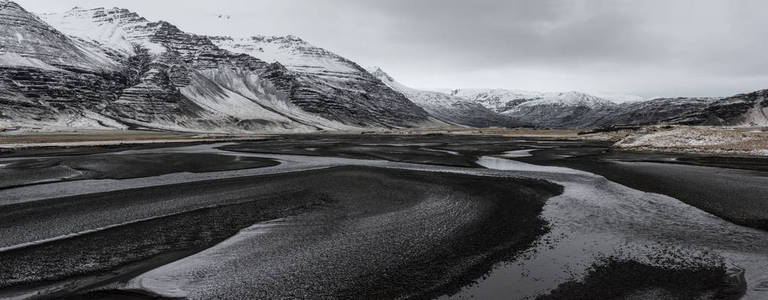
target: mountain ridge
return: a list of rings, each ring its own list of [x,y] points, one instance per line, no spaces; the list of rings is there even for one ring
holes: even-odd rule
[[[367,71],[383,82],[391,88],[402,93],[410,100],[423,108],[432,115],[445,122],[462,126],[481,127],[500,127],[523,126],[528,124],[523,124],[505,116],[497,113],[477,103],[458,97],[435,91],[427,91],[419,90],[408,87],[397,81],[379,67],[371,67]]]
[[[106,129],[135,129],[237,133],[260,132],[286,133],[295,132],[385,130],[415,127],[503,127],[526,126],[550,128],[589,128],[618,125],[671,124],[745,126],[768,126],[767,92],[759,91],[722,98],[663,98],[615,103],[605,98],[575,91],[556,93],[503,89],[457,89],[442,91],[429,91],[414,89],[400,83],[379,68],[366,69],[351,60],[292,35],[282,36],[250,35],[246,37],[212,36],[189,33],[166,21],[151,21],[125,8],[74,8],[62,13],[33,14],[11,0],[0,0],[0,127],[36,130],[61,130],[83,128]]]
[[[80,54],[84,49],[98,53],[99,63],[114,62],[110,66],[115,78],[100,78],[115,85],[107,91],[112,94],[99,104],[98,114],[120,124],[119,128],[131,127],[189,131],[227,131],[304,132],[322,130],[364,130],[368,128],[391,128],[416,126],[435,122],[426,112],[358,67],[362,75],[351,85],[340,84],[319,74],[290,70],[279,62],[266,62],[247,54],[219,48],[210,37],[185,32],[167,21],[152,22],[129,10],[120,8],[102,8],[86,9],[77,7],[63,13],[48,13],[38,17],[25,11],[19,14],[26,18],[7,28],[21,28],[34,22],[58,39],[54,47],[65,57],[71,52],[86,57],[97,57]],[[31,69],[51,76],[59,65],[47,66],[22,55],[21,46],[2,53],[0,61],[7,70]],[[60,113],[43,111],[48,102],[36,102],[37,111],[21,110],[19,103],[30,100],[13,93],[13,86],[4,87],[2,103],[19,113],[5,116],[6,121],[32,119],[39,114],[48,115]],[[126,60],[138,54],[136,49],[146,48],[149,58],[136,82],[128,82],[123,74]],[[90,115],[75,98],[66,109],[73,114]],[[68,67],[76,67],[102,73],[81,60],[74,60]],[[72,86],[89,85],[74,79],[75,83],[54,83],[60,89],[67,90]],[[22,7],[6,0],[3,11],[13,12]],[[6,85],[13,85],[19,73],[7,72]],[[1,36],[8,40],[15,36],[10,30]],[[28,95],[40,99],[40,93]]]

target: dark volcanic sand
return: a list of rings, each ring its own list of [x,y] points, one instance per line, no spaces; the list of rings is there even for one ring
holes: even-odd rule
[[[245,252],[233,251],[212,266],[203,264],[198,271],[182,276],[200,280],[188,297],[195,299],[220,298],[238,299],[294,297],[301,298],[430,298],[455,291],[486,273],[497,262],[514,258],[519,251],[528,249],[547,228],[539,216],[545,200],[561,192],[560,187],[540,181],[357,167],[339,167],[331,169],[160,186],[0,206],[0,248],[116,224],[125,225],[38,245],[0,253],[0,299],[7,293],[60,282],[78,282],[58,295],[78,299],[155,299],[145,291],[87,291],[111,282],[123,282],[148,271],[206,249],[215,249],[223,240],[256,223],[291,216],[291,222],[306,222],[257,239]],[[538,148],[533,157],[516,159],[535,164],[563,166],[599,174],[635,189],[669,195],[737,223],[759,227],[768,217],[768,208],[762,198],[768,188],[761,164],[751,165],[746,161],[685,155],[674,161],[675,156],[607,152],[607,143],[524,141],[501,137],[411,136],[288,136],[284,137],[223,147],[233,151],[345,157],[479,168],[475,159],[508,151]],[[12,170],[7,178],[34,178],[24,171],[44,173],[43,178],[59,178],[58,170],[83,170],[87,178],[131,178],[179,172],[204,172],[274,165],[273,161],[212,154],[106,154],[104,149],[80,149],[65,156],[31,158],[16,166],[3,166],[0,170]],[[587,300],[619,288],[633,292],[644,287],[627,280],[601,280],[600,284],[562,286],[559,295],[591,291]],[[591,278],[615,279],[627,272],[661,278],[680,275],[679,270],[651,268],[642,265],[616,264]],[[712,288],[671,281],[669,287],[694,292]],[[704,283],[713,273],[685,273]],[[732,169],[705,167],[726,166]]]
[[[528,248],[547,228],[539,215],[546,199],[561,192],[559,186],[535,180],[490,178],[460,175],[355,167],[339,167],[331,169],[287,174],[219,180],[80,196],[4,206],[0,212],[0,236],[4,245],[50,237],[155,216],[172,215],[85,234],[75,237],[0,253],[0,287],[18,289],[56,280],[79,278],[90,285],[102,282],[82,278],[115,269],[136,270],[125,266],[163,254],[204,249],[221,241],[243,228],[262,221],[309,212],[322,214],[324,221],[299,241],[309,252],[327,237],[347,236],[350,241],[322,251],[326,260],[306,260],[305,252],[296,253],[293,263],[301,265],[300,277],[268,284],[243,284],[238,280],[222,281],[232,286],[222,288],[216,298],[270,298],[291,296],[287,292],[357,298],[389,298],[407,295],[423,297],[437,296],[457,289],[486,272],[497,261],[513,257],[518,251]],[[387,232],[386,227],[358,228],[350,224],[374,219],[389,220],[391,215],[406,215],[397,228]],[[423,205],[445,206],[446,219],[421,217]],[[111,299],[115,294],[88,294],[89,299]],[[118,292],[121,298],[134,299],[143,295]],[[232,265],[234,276],[247,261]],[[227,264],[221,263],[221,274],[228,275]],[[279,254],[297,250],[290,248],[274,250]],[[178,258],[171,255],[167,261],[156,262],[158,266]],[[258,273],[261,263],[250,266]]]
[[[532,151],[533,157],[514,158],[531,164],[562,166],[598,174],[610,180],[639,190],[667,195],[737,224],[762,229],[768,231],[768,175],[765,171],[745,170],[743,158],[714,158],[705,156],[614,152],[602,147],[573,147]],[[761,169],[761,163],[757,163],[749,169]],[[731,164],[734,160],[740,162]],[[726,165],[730,168],[720,168]]]
[[[560,285],[548,294],[537,297],[537,300],[581,300],[604,299],[648,299],[667,300],[712,299],[734,300],[743,295],[744,286],[727,286],[723,279],[727,279],[725,267],[716,262],[702,261],[692,265],[666,266],[653,265],[632,260],[613,258],[608,258],[593,265],[590,271],[582,280],[566,282]]]
[[[11,149],[0,149],[0,158],[29,157],[71,156],[110,153],[131,150],[141,150],[148,149],[171,148],[198,145],[204,143],[198,142],[158,143],[136,144],[123,144],[113,145],[91,146],[81,146],[61,147],[57,146]]]
[[[259,158],[197,153],[140,153],[138,154],[103,154],[34,158],[0,162],[5,165],[0,168],[0,189],[50,182],[92,179],[120,179],[146,177],[181,172],[190,172],[195,173],[234,170],[267,167],[279,164],[272,160]],[[81,153],[87,152],[81,149]]]
[[[298,135],[282,138],[276,138],[262,141],[246,142],[221,148],[227,150],[254,153],[270,153],[317,156],[331,156],[362,159],[375,159],[401,162],[466,167],[481,167],[475,163],[479,157],[486,155],[492,155],[511,150],[526,149],[526,143],[521,143],[519,139],[494,136],[446,136],[442,135],[422,136],[364,135],[340,135],[306,136]],[[564,142],[552,141],[541,141],[542,145],[558,145]]]

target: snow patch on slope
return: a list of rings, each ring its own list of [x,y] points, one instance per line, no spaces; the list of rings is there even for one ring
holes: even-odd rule
[[[80,112],[61,112],[56,114],[45,120],[38,120],[16,117],[9,119],[4,119],[0,118],[0,131],[4,130],[11,130],[14,132],[54,132],[78,130],[112,130],[116,129],[120,130],[129,129],[125,125],[113,119],[96,112],[88,110]]]
[[[521,104],[521,106],[549,105],[568,106],[584,106],[594,108],[604,106],[610,106],[614,104],[607,100],[594,96],[579,92],[571,91],[572,92],[556,93],[546,93],[538,99]]]
[[[19,54],[15,53],[0,52],[0,66],[17,67],[25,67],[41,69],[50,71],[67,72],[61,69],[50,65],[38,59],[25,57]]]
[[[318,74],[323,74],[324,72],[341,73],[359,73],[361,70],[352,63],[344,58],[324,49],[312,45],[297,37],[291,35],[283,37],[257,35],[246,38],[212,37],[212,39],[215,44],[223,49],[238,53],[244,53],[269,63],[278,62],[290,70],[298,72]]]
[[[364,130],[363,128],[347,125],[318,116],[303,110],[289,101],[278,96],[280,93],[265,80],[254,74],[228,68],[222,68],[218,69],[210,69],[197,72],[222,88],[250,101],[259,106],[259,110],[278,113],[282,120],[304,124],[326,130],[342,130],[353,131]]]
[[[463,98],[480,104],[490,109],[500,113],[511,112],[516,112],[525,107],[543,106],[580,107],[587,107],[591,109],[617,105],[609,100],[587,94],[573,91],[569,92],[540,92],[519,90],[497,89],[456,89],[448,91],[452,95]]]
[[[198,105],[211,111],[241,119],[261,119],[267,121],[291,123],[290,120],[274,112],[265,109],[255,102],[243,96],[228,89],[222,87],[202,76],[197,74],[191,74],[191,84],[180,89],[181,93]]]

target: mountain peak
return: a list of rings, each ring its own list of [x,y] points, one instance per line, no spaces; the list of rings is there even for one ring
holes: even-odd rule
[[[110,8],[101,7],[93,8],[86,8],[77,6],[63,13],[48,13],[41,16],[51,23],[61,23],[62,20],[66,19],[67,27],[71,27],[73,22],[81,22],[88,23],[87,20],[100,25],[109,24],[133,24],[148,23],[149,21],[137,13],[125,8],[114,7]]]
[[[377,79],[378,79],[391,88],[398,91],[406,93],[417,91],[404,85],[396,80],[382,69],[382,68],[374,66],[375,67],[370,67],[366,70]]]
[[[291,71],[307,74],[313,74],[345,81],[356,80],[368,74],[356,64],[330,51],[313,45],[294,35],[280,36],[252,35],[248,37],[209,37],[212,42],[222,48],[233,52],[247,54],[266,62],[279,62]]]
[[[37,16],[27,11],[15,2],[9,1],[0,1],[0,41],[0,49],[4,52],[16,54],[21,57],[34,60],[36,65],[48,64],[53,67],[68,69],[92,70],[99,70],[104,69],[104,61],[98,55],[85,51],[81,46],[58,30],[42,20]],[[5,64],[13,61],[21,63],[18,59],[13,60],[5,60]]]
[[[13,1],[7,0],[0,0],[0,13],[7,15],[11,14],[15,15],[22,14],[27,14],[32,15],[21,6]]]
[[[395,82],[394,78],[393,78],[380,67],[376,66],[372,66],[372,67],[367,68],[367,71],[375,77],[383,81],[386,81]]]
[[[0,0],[0,8],[13,7],[24,10],[23,9],[20,5],[19,5],[13,1],[7,0]]]

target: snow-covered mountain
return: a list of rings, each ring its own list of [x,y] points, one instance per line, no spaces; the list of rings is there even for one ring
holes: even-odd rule
[[[598,97],[578,92],[555,93],[535,92],[517,90],[495,89],[459,89],[450,91],[451,95],[463,98],[480,104],[499,113],[521,122],[540,127],[567,128],[572,127],[585,127],[589,121],[586,116],[615,107],[615,103]]]
[[[482,105],[496,112],[501,113],[507,110],[508,106],[515,105],[515,103],[521,103],[530,99],[534,99],[542,96],[545,93],[528,91],[507,89],[453,89],[451,90],[443,90],[441,91],[453,96],[459,97]]]
[[[518,107],[547,105],[564,106],[581,106],[595,108],[614,105],[611,101],[584,93],[574,91],[561,93],[559,92],[540,92],[519,90],[499,89],[457,89],[449,91],[451,95],[467,99],[479,103],[488,108],[501,113],[505,113],[520,108]]]
[[[335,77],[342,79],[357,79],[357,77],[365,77],[365,70],[361,69],[357,64],[325,49],[314,46],[295,36],[270,36],[256,35],[245,38],[219,37],[210,37],[213,42],[222,48],[235,52],[248,54],[269,63],[279,62],[291,71],[322,76]]]
[[[703,109],[718,99],[714,98],[658,98],[644,101],[637,97],[622,97],[617,101],[578,92],[555,93],[500,89],[461,89],[448,91],[453,95],[479,103],[500,113],[523,122],[539,127],[566,128],[589,128],[618,125],[642,125],[680,122],[671,120]]]
[[[371,67],[369,72],[388,86],[393,89],[402,93],[409,99],[440,120],[449,123],[474,127],[485,127],[498,126],[503,127],[518,126],[525,125],[518,122],[513,119],[497,113],[475,102],[440,92],[419,90],[408,87],[398,82],[379,67]]]
[[[81,126],[116,128],[133,127],[191,131],[307,132],[312,131],[404,127],[435,123],[428,113],[385,85],[352,62],[321,49],[310,46],[296,38],[272,40],[277,50],[290,46],[301,54],[279,56],[290,68],[269,57],[266,62],[243,51],[230,51],[217,46],[224,40],[187,33],[166,21],[153,22],[125,9],[91,9],[75,8],[64,13],[35,16],[13,2],[2,0],[0,4],[0,97],[0,126],[16,125],[42,127],[57,124],[66,127]],[[318,69],[311,66],[324,65],[327,60],[348,65],[345,69]],[[291,59],[305,61],[290,64]]]

